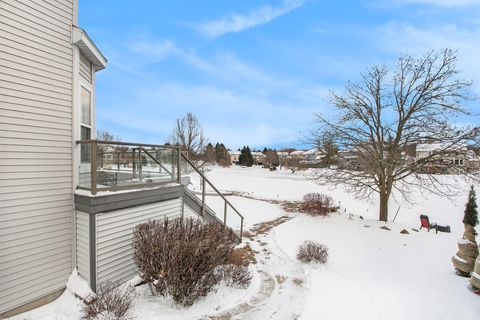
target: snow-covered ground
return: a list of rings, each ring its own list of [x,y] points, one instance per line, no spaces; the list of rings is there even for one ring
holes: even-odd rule
[[[266,232],[257,234],[245,240],[257,253],[257,264],[253,265],[254,279],[250,287],[243,290],[219,286],[218,290],[188,309],[175,307],[170,300],[153,297],[144,289],[138,289],[133,312],[137,319],[204,319],[211,315],[219,315],[219,319],[231,319],[222,315],[234,315],[233,319],[460,319],[480,319],[480,297],[473,294],[467,289],[468,280],[455,275],[450,260],[457,250],[456,242],[463,232],[462,217],[468,189],[467,183],[456,181],[459,193],[452,201],[443,197],[418,192],[413,195],[414,204],[391,202],[390,207],[391,219],[400,206],[396,222],[386,223],[391,230],[379,229],[386,224],[377,222],[376,203],[356,199],[342,189],[332,189],[309,179],[305,172],[291,174],[288,170],[271,172],[265,169],[236,167],[226,168],[215,167],[206,174],[212,182],[223,191],[234,193],[227,198],[245,217],[245,230],[254,231],[258,223],[282,219],[282,223]],[[280,205],[271,203],[265,200],[300,200],[307,192],[320,192],[332,196],[343,209],[327,218],[314,218],[301,214],[284,212]],[[19,319],[80,319],[80,304],[71,291],[82,290],[81,280],[73,278],[67,291],[53,303],[14,318]],[[295,258],[298,245],[305,240],[314,240],[328,245],[330,255],[328,263],[319,267],[299,264]],[[415,232],[411,228],[419,228],[419,214],[428,214],[432,221],[451,226],[453,233]],[[219,197],[207,195],[207,204],[223,215],[223,202]],[[198,190],[199,178],[192,177],[192,189]],[[401,229],[407,229],[410,234],[400,234]],[[446,176],[441,178],[451,181],[454,177]],[[229,214],[228,219],[235,219]]]

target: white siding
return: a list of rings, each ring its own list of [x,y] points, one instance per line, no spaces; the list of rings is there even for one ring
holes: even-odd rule
[[[97,285],[107,280],[114,280],[125,281],[133,278],[136,274],[136,267],[133,260],[133,230],[135,226],[150,219],[176,218],[181,216],[182,212],[182,198],[171,200],[140,206],[109,212],[97,215],[97,224],[96,228],[97,236]]]
[[[73,210],[72,179],[72,128],[73,48],[71,42],[71,28],[73,16],[73,5],[71,1],[51,0],[1,0],[0,11],[0,314],[6,311],[41,297],[64,287],[72,268],[72,239],[71,233]]]
[[[93,83],[93,72],[92,63],[89,61],[87,59],[83,54],[80,54],[80,65],[79,72],[81,77],[86,81],[91,84]]]
[[[76,214],[76,257],[77,269],[81,277],[90,283],[90,246],[89,235],[90,229],[89,218],[89,214],[77,211]]]

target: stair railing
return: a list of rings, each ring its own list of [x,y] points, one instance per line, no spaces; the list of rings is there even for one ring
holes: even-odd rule
[[[240,228],[239,237],[241,241],[243,234],[243,227],[244,217],[226,198],[211,182],[204,174],[204,173],[200,171],[198,167],[184,154],[179,150],[179,159],[182,158],[192,169],[198,173],[201,178],[202,192],[201,196],[201,200],[202,216],[205,212],[206,203],[205,205],[206,191],[206,185],[207,185],[214,190],[216,194],[222,198],[224,202],[223,223],[224,226],[227,227],[227,215],[229,206],[233,211],[240,219]]]

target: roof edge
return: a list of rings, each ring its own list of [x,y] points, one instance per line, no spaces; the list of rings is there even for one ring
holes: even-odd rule
[[[93,64],[95,68],[95,71],[99,71],[105,68],[108,61],[102,53],[84,30],[73,25],[72,36],[73,44],[77,46],[80,50]]]

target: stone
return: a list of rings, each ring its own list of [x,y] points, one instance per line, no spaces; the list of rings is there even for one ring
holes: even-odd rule
[[[390,228],[386,226],[382,226],[382,227],[379,228],[381,229],[391,231],[391,229]]]
[[[404,229],[399,232],[402,234],[409,234],[409,232],[405,229]]]

